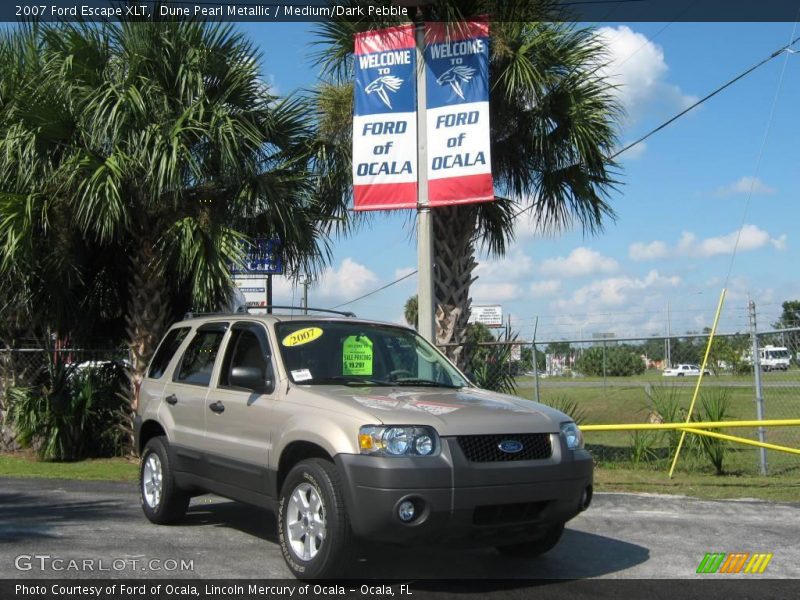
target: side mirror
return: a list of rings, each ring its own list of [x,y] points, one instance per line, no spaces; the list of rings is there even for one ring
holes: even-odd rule
[[[246,388],[259,393],[271,393],[274,388],[274,381],[264,377],[263,370],[257,367],[245,366],[232,367],[230,378],[230,383],[232,386]]]

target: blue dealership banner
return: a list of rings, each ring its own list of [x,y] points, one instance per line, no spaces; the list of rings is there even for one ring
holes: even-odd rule
[[[438,206],[494,200],[490,150],[489,105],[489,23],[483,20],[463,23],[426,23],[425,47],[426,73],[428,165],[427,163],[429,202],[431,206]]]
[[[354,209],[359,210],[373,210],[416,207],[417,194],[416,57],[414,24],[355,34],[355,64],[356,70],[353,127],[353,159]]]

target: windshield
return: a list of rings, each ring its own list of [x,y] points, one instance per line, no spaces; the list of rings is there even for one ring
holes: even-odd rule
[[[414,332],[403,328],[358,322],[334,321],[294,321],[275,324],[276,335],[283,361],[294,383],[315,385],[326,384],[379,386],[384,385],[423,385],[447,387],[463,387],[469,385],[463,376],[430,344]]]
[[[784,349],[780,350],[770,350],[766,351],[766,357],[772,359],[788,359],[790,356],[788,350]]]

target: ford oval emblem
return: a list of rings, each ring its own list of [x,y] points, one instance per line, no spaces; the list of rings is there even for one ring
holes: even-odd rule
[[[498,445],[498,449],[504,453],[513,454],[517,453],[523,450],[523,445],[520,441],[514,440],[502,440]]]

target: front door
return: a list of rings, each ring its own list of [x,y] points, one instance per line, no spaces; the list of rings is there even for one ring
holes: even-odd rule
[[[207,402],[206,423],[206,443],[209,453],[209,476],[239,488],[274,497],[275,490],[270,489],[271,481],[267,469],[271,436],[271,414],[276,386],[274,371],[267,331],[261,323],[250,321],[239,321],[232,326],[216,383]],[[244,370],[251,374],[251,381],[238,381],[235,375]]]

